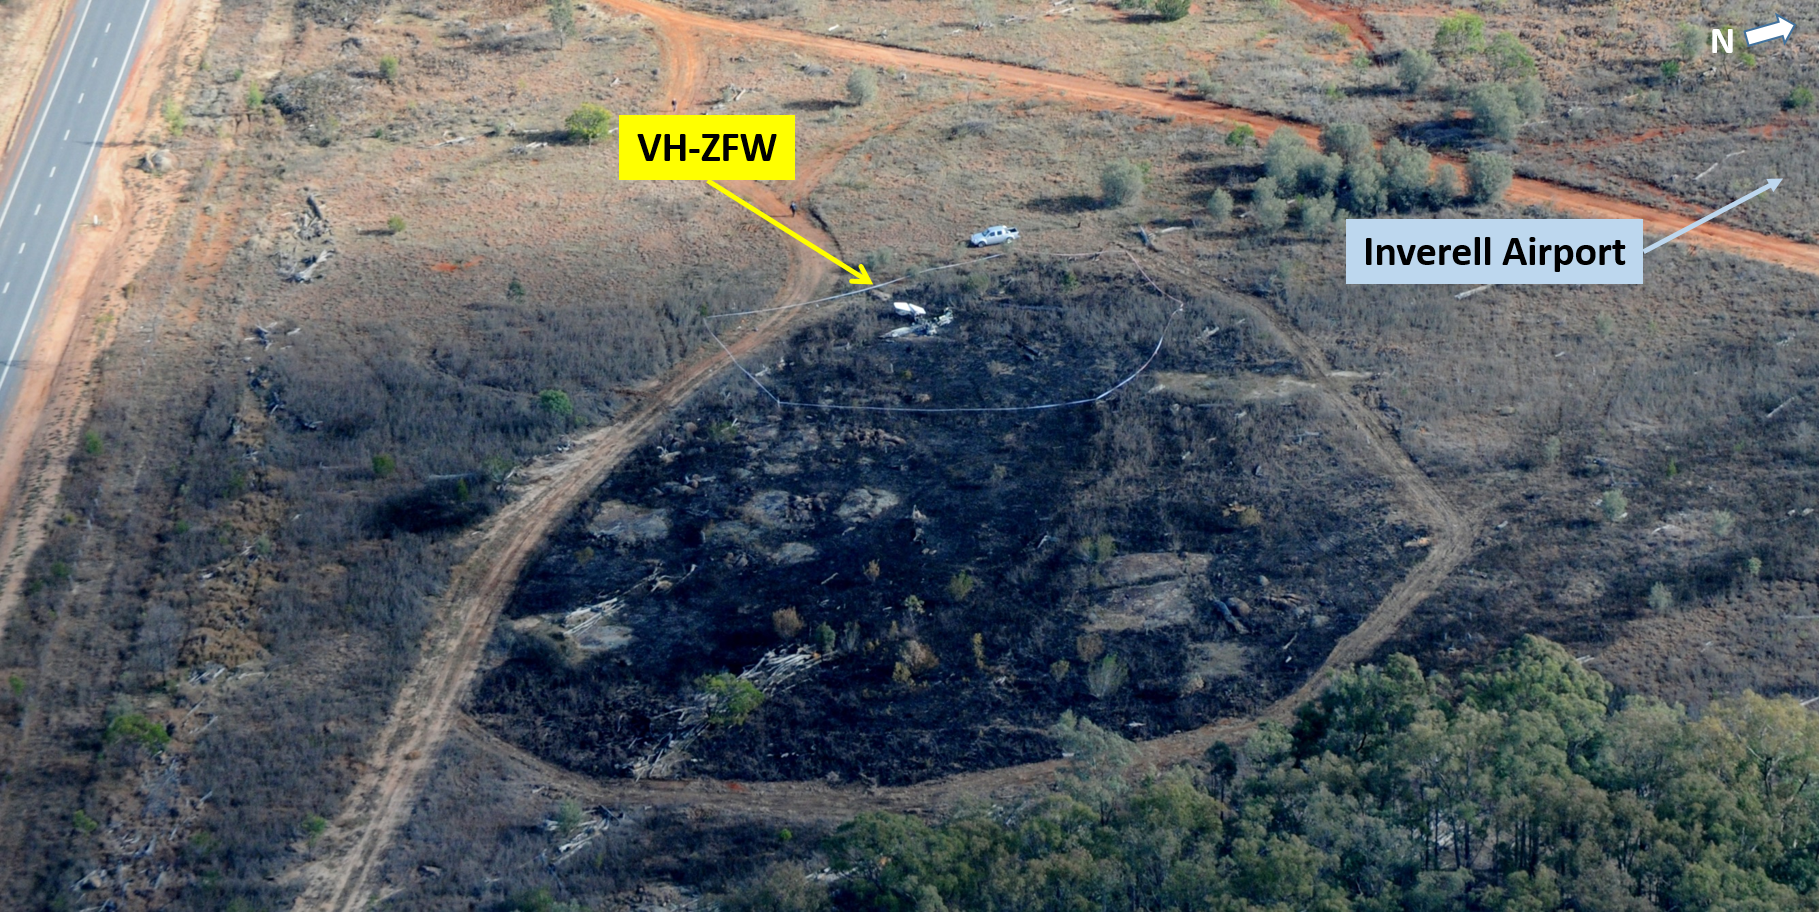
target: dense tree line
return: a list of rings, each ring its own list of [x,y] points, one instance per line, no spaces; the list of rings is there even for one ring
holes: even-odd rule
[[[1150,774],[1127,786],[1132,745],[1082,719],[1064,718],[1053,732],[1073,758],[1054,792],[1015,808],[976,809],[936,826],[895,814],[866,814],[841,827],[826,845],[831,874],[806,880],[798,870],[774,868],[727,902],[733,908],[1181,910],[1762,910],[1819,909],[1819,722],[1792,698],[1743,697],[1714,703],[1699,717],[1643,697],[1614,702],[1608,683],[1551,642],[1527,636],[1487,667],[1455,681],[1424,672],[1405,655],[1342,674],[1287,727],[1266,723],[1239,748],[1215,745],[1200,764]]]

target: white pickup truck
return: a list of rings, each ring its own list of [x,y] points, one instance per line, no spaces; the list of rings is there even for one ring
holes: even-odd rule
[[[972,235],[969,239],[969,246],[974,247],[990,246],[1007,243],[1019,238],[1019,230],[1014,227],[1000,226],[991,227]]]

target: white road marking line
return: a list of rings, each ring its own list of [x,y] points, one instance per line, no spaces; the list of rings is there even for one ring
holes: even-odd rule
[[[42,207],[42,202],[34,208],[33,217],[37,216]]]
[[[5,282],[4,287],[0,287],[0,294],[7,294],[10,290],[10,282]]]
[[[85,97],[85,93],[79,93],[77,104],[81,104]]]
[[[19,245],[18,252],[20,254],[22,254],[27,244],[23,242]]]
[[[92,59],[91,64],[91,68],[95,68],[95,67],[98,62],[98,57]]]
[[[15,181],[8,190],[4,203],[0,205],[0,226],[4,225],[12,203],[23,182]],[[19,161],[22,169],[29,164],[35,151],[36,143],[42,132],[35,129],[30,135],[30,139],[24,157]],[[48,97],[53,97],[57,94],[69,62],[68,55],[63,55],[57,74]],[[75,29],[75,34],[80,34],[86,20],[86,16],[92,7],[93,0],[87,0],[84,4]],[[0,383],[4,382],[5,368],[0,366]]]
[[[63,137],[63,141],[67,141],[71,132],[71,131],[67,129]]]
[[[109,104],[104,106],[104,114],[86,154],[82,168],[84,173],[92,166],[96,152],[104,136],[108,121],[107,111],[118,98],[124,78],[139,48],[144,23],[152,0],[143,0],[135,31],[122,62],[111,91]],[[46,258],[17,334],[5,361],[0,363],[0,390],[3,390],[24,337],[31,324],[35,309],[56,257]],[[56,237],[60,237],[67,230],[74,206],[80,195],[82,181],[78,181],[76,190],[71,197]],[[76,32],[80,34],[81,24],[94,0],[85,0],[82,16],[78,23]],[[5,207],[0,207],[0,223],[4,220]],[[6,206],[10,207],[10,192]],[[57,90],[54,83],[51,95]],[[27,159],[31,154],[28,147]]]
[[[111,31],[111,22],[109,22],[104,30],[104,34]]]
[[[50,170],[48,177],[54,178],[57,168],[53,166]]]

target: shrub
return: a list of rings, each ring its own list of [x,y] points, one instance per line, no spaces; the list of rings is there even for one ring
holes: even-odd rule
[[[181,135],[186,125],[186,117],[183,107],[179,101],[173,97],[165,100],[161,108],[161,113],[169,131],[173,135]]]
[[[977,581],[968,571],[963,569],[951,577],[947,585],[947,590],[950,596],[956,601],[964,601],[976,587]]]
[[[1522,113],[1513,95],[1507,87],[1499,84],[1486,84],[1473,89],[1468,99],[1468,105],[1474,116],[1474,130],[1480,135],[1503,141],[1514,140],[1522,119]]]
[[[774,632],[781,638],[786,640],[794,638],[805,626],[796,608],[785,608],[772,613],[771,619]]]
[[[1089,691],[1095,699],[1105,699],[1120,689],[1128,679],[1129,671],[1125,663],[1116,655],[1106,655],[1090,667],[1087,673],[1087,683]]]
[[[1221,224],[1230,217],[1233,207],[1233,199],[1230,193],[1223,189],[1216,189],[1207,200],[1207,211],[1210,222],[1215,225]]]
[[[565,838],[572,835],[578,830],[585,818],[581,805],[572,798],[562,800],[559,804],[553,819],[556,825],[556,833],[560,836]]]
[[[265,92],[257,85],[251,85],[248,90],[246,100],[248,108],[255,111],[260,109],[265,105],[266,101]]]
[[[1623,521],[1628,515],[1628,500],[1619,490],[1613,489],[1604,492],[1599,502],[1600,510],[1606,521],[1614,523]]]
[[[568,418],[574,416],[574,407],[572,401],[566,392],[559,389],[546,389],[539,392],[538,397],[539,408],[548,413],[564,418]]]
[[[1669,82],[1677,82],[1680,76],[1682,65],[1680,60],[1668,60],[1662,62],[1660,69],[1663,79]]]
[[[1402,52],[1398,64],[1397,77],[1398,83],[1404,91],[1412,94],[1420,91],[1427,85],[1438,70],[1438,66],[1432,55],[1422,49],[1413,49]]]
[[[1345,194],[1344,205],[1348,211],[1367,217],[1381,213],[1388,206],[1387,175],[1382,165],[1373,157],[1363,157],[1348,166],[1344,174]]]
[[[900,663],[913,674],[919,674],[933,669],[939,666],[940,660],[933,651],[919,640],[910,638],[899,650]]]
[[[566,118],[564,124],[569,141],[580,141],[590,144],[604,137],[610,127],[612,116],[604,107],[592,103],[584,103]]]
[[[327,831],[328,821],[319,815],[311,814],[305,817],[301,827],[306,838],[306,842],[312,845]]]
[[[729,672],[723,672],[697,679],[697,685],[710,704],[708,718],[713,724],[743,725],[767,698],[753,683]]]
[[[1144,182],[1142,172],[1136,164],[1126,159],[1120,159],[1105,166],[1100,177],[1102,200],[1107,207],[1121,207],[1137,201],[1141,196]]]
[[[565,38],[573,36],[576,31],[573,0],[549,0],[548,7],[549,20],[554,31]]]
[[[1300,226],[1303,231],[1314,236],[1324,236],[1332,229],[1336,207],[1336,203],[1332,195],[1328,194],[1318,197],[1310,197],[1303,201],[1300,216]]]
[[[1239,124],[1227,133],[1225,140],[1225,145],[1233,147],[1243,147],[1255,143],[1255,130],[1250,124]]]
[[[1701,50],[1707,33],[1705,29],[1690,23],[1683,23],[1676,28],[1674,48],[1679,57],[1685,60],[1691,60],[1697,57]]]
[[[1711,528],[1712,534],[1718,537],[1727,537],[1735,527],[1735,516],[1727,511],[1718,511],[1713,514]]]
[[[381,479],[387,478],[394,474],[396,469],[396,462],[395,457],[389,454],[376,454],[371,459],[371,465],[374,476]]]
[[[1466,169],[1470,185],[1470,196],[1473,202],[1481,205],[1499,201],[1513,179],[1513,166],[1507,156],[1492,152],[1475,152],[1468,155]]]
[[[163,749],[171,739],[166,727],[151,720],[141,714],[130,713],[118,716],[111,721],[104,732],[103,742],[110,745],[118,742],[133,743],[155,752]]]
[[[388,82],[395,82],[399,72],[399,59],[392,55],[384,55],[379,59],[378,70],[380,78]]]
[[[86,430],[82,438],[82,448],[85,454],[92,456],[98,456],[103,450],[104,446],[103,441],[99,434],[93,430]]]
[[[727,894],[715,897],[715,907],[730,912],[822,912],[831,908],[828,885],[821,880],[811,879],[799,864],[788,862],[776,862],[765,868],[762,873]]]
[[[846,87],[849,100],[853,105],[862,106],[874,100],[878,92],[877,73],[869,67],[860,67],[853,70],[848,78]]]
[[[1657,612],[1666,612],[1672,608],[1674,603],[1674,597],[1672,591],[1665,583],[1657,582],[1651,586],[1647,598],[1647,602],[1650,608]]]
[[[1265,168],[1267,176],[1273,179],[1283,191],[1290,192],[1299,181],[1303,162],[1313,155],[1302,137],[1292,129],[1278,128],[1270,136],[1265,146]]]
[[[1417,210],[1428,202],[1432,158],[1424,149],[1406,144],[1397,139],[1390,139],[1383,148],[1381,158],[1386,174],[1388,204],[1397,211],[1408,212]]]
[[[522,299],[525,295],[525,287],[519,279],[515,277],[509,281],[507,290],[508,298],[517,299]]]
[[[406,226],[405,220],[401,216],[393,215],[387,219],[387,229],[390,234],[395,235],[404,231]]]
[[[1072,664],[1069,660],[1061,659],[1050,664],[1049,668],[1049,672],[1052,678],[1058,682],[1066,678],[1071,670]]]
[[[1373,150],[1373,141],[1367,126],[1357,123],[1335,123],[1324,128],[1320,136],[1320,146],[1322,153],[1337,154],[1348,163],[1363,155],[1370,154]]]
[[[1460,196],[1461,188],[1460,176],[1457,167],[1449,163],[1442,163],[1434,170],[1428,190],[1429,205],[1437,209],[1450,205]]]
[[[1439,58],[1456,58],[1481,52],[1485,49],[1484,32],[1484,20],[1476,14],[1466,11],[1460,11],[1442,18],[1434,36],[1433,53]]]
[[[1513,98],[1524,116],[1533,117],[1540,114],[1545,110],[1547,97],[1546,89],[1539,79],[1532,76],[1518,83],[1512,91]]]
[[[1278,231],[1286,224],[1287,214],[1287,203],[1278,197],[1276,181],[1271,177],[1260,178],[1253,186],[1251,212],[1257,231],[1271,233]]]
[[[836,631],[824,621],[816,627],[815,634],[816,640],[821,652],[826,653],[831,653],[835,650],[837,637]]]
[[[1190,0],[1154,0],[1153,11],[1156,16],[1164,21],[1177,21],[1187,16],[1190,10]]]
[[[101,825],[83,810],[79,808],[73,812],[71,819],[72,824],[81,832],[86,834],[94,832]]]
[[[1561,438],[1556,435],[1550,435],[1543,440],[1541,453],[1543,465],[1552,466],[1558,462],[1562,447]]]
[[[1491,41],[1485,53],[1490,62],[1497,78],[1506,80],[1533,76],[1536,72],[1536,64],[1534,59],[1513,33],[1500,32]]]
[[[1804,86],[1798,86],[1792,89],[1784,103],[1784,107],[1790,110],[1805,110],[1813,106],[1815,98],[1813,90]]]

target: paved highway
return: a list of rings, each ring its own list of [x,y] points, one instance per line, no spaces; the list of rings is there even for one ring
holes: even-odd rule
[[[74,22],[42,83],[41,100],[21,136],[21,149],[0,206],[0,351],[6,354],[0,366],[0,416],[9,415],[21,379],[20,358],[31,351],[30,335],[52,292],[61,255],[75,223],[88,220],[78,208],[90,183],[90,172],[102,145],[141,41],[153,0],[79,0]]]

